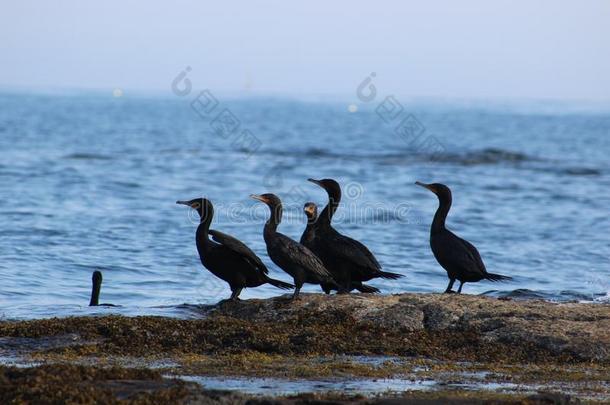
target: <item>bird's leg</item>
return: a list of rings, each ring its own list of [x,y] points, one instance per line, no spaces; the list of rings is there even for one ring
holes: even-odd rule
[[[338,289],[338,294],[349,294],[351,290],[351,278],[349,274],[348,273],[344,284],[342,285],[341,286],[338,282],[337,284],[339,288]]]
[[[350,291],[349,288],[347,288],[343,286],[341,286],[338,291],[337,294],[349,294]]]
[[[324,283],[321,284],[322,289],[326,295],[327,295],[331,293],[331,288],[328,284]]]
[[[291,301],[294,301],[299,299],[299,294],[301,287],[302,286],[295,286],[295,290],[292,297]]]
[[[457,293],[459,294],[461,293],[464,282],[462,281],[460,281],[460,283]]]
[[[237,288],[234,290],[232,290],[232,294],[231,295],[230,300],[234,302],[240,300],[239,297],[240,292],[241,294],[242,288]]]
[[[455,280],[454,278],[451,278],[447,287],[447,288],[444,293],[454,293],[454,290],[453,292],[452,288],[454,284]]]

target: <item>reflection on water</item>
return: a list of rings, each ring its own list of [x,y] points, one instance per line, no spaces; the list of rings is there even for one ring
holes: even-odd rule
[[[318,393],[339,392],[346,394],[374,395],[381,393],[390,394],[413,390],[425,390],[434,388],[435,381],[413,381],[394,378],[386,379],[358,379],[296,380],[271,378],[219,377],[195,376],[184,376],[180,379],[199,383],[206,389],[234,390],[244,393],[256,395],[276,396],[293,395],[303,393]]]

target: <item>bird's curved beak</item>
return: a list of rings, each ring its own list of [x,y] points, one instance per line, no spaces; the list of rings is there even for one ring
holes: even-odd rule
[[[434,189],[432,188],[430,184],[427,184],[417,181],[414,183],[419,186],[423,187],[435,193]]]
[[[267,199],[261,195],[252,194],[251,193],[250,198],[266,203],[267,203]]]
[[[308,178],[307,181],[311,182],[319,186],[321,186],[321,182],[320,180],[316,180],[312,178]]]
[[[177,203],[175,204],[184,205],[191,206],[190,202],[189,201],[179,200],[175,202]]]

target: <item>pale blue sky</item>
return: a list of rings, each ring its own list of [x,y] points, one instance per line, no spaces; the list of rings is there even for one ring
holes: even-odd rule
[[[610,100],[610,1],[487,1],[483,0],[410,2],[406,1],[235,1],[107,1],[94,3],[87,1],[2,1],[0,16],[0,87],[102,89],[168,91],[171,80],[187,65],[192,67],[192,78],[196,87],[206,87],[218,92],[301,95],[352,95],[357,85],[371,72],[377,72],[377,87],[385,94],[418,97],[483,98],[509,98]]]

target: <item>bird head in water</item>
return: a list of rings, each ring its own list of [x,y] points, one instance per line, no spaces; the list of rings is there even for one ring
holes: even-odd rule
[[[197,211],[202,219],[207,216],[207,214],[213,211],[212,205],[210,201],[204,198],[196,198],[191,200],[182,200],[176,201],[176,204],[185,205],[190,207]]]
[[[425,188],[436,194],[439,199],[451,199],[451,193],[450,189],[446,185],[439,183],[435,183],[427,184],[417,181],[415,184]]]
[[[92,282],[95,284],[101,284],[102,282],[102,273],[98,270],[97,270],[93,272],[92,277]]]
[[[307,180],[325,189],[329,196],[339,199],[341,198],[341,189],[339,183],[332,179],[325,179],[317,180],[310,178]]]
[[[264,193],[266,194],[259,195],[253,194],[249,196],[252,198],[258,200],[266,204],[271,207],[281,205],[281,200],[275,194],[269,193]]]
[[[308,222],[312,222],[316,221],[317,217],[317,207],[315,203],[311,202],[308,202],[304,204],[303,210],[306,216],[307,216]]]

